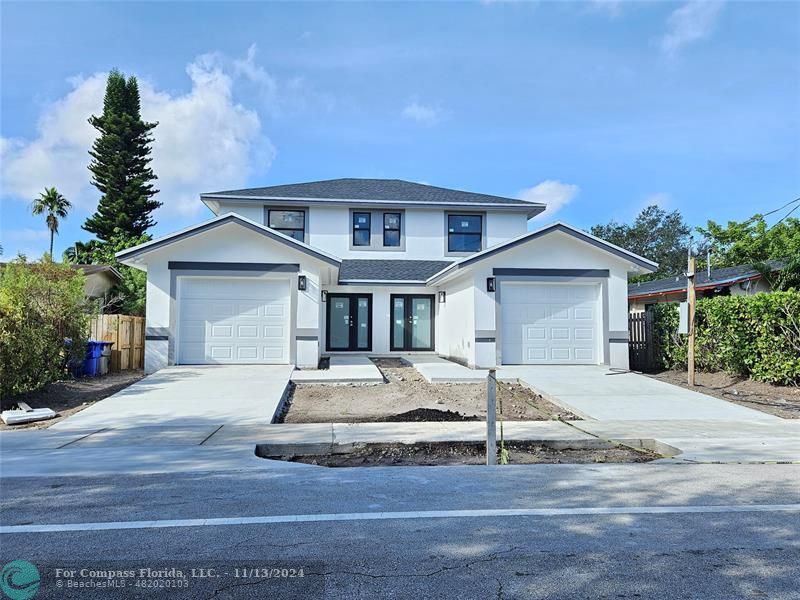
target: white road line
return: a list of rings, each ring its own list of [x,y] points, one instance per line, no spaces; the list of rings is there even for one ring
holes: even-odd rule
[[[592,507],[558,508],[448,510],[426,511],[343,513],[320,514],[281,515],[199,519],[181,519],[53,524],[0,525],[0,534],[41,533],[135,529],[153,529],[187,527],[250,525],[342,521],[395,520],[416,519],[503,517],[596,515],[676,514],[773,512],[800,512],[800,504],[780,504],[776,505],[663,506],[625,507]]]

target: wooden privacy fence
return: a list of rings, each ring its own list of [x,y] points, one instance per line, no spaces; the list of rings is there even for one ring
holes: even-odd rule
[[[109,371],[114,372],[144,368],[144,337],[145,321],[144,317],[112,314],[96,315],[90,320],[89,329],[89,339],[113,342]]]
[[[630,369],[644,372],[657,370],[653,313],[652,312],[629,313],[629,355]]]

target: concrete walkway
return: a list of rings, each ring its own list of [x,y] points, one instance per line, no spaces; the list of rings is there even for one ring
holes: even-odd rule
[[[617,372],[601,366],[557,365],[503,366],[498,372],[498,379],[516,379],[550,400],[586,419],[607,420],[631,420],[635,421],[670,420],[779,421],[780,418],[645,376],[628,372]]]
[[[486,381],[488,370],[472,369],[436,355],[410,355],[401,355],[401,358],[410,364],[430,383],[482,383]]]
[[[335,355],[330,357],[329,369],[305,369],[301,370],[295,369],[291,377],[292,381],[296,383],[311,384],[381,384],[385,382],[380,371],[368,357],[355,355]]]
[[[270,423],[285,393],[293,367],[288,365],[226,365],[222,366],[179,366],[165,368],[139,381],[119,392],[52,426],[49,430],[120,428],[151,425],[176,428],[189,425],[213,428],[228,423]]]

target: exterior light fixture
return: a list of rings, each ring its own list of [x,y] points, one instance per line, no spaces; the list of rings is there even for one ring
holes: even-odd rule
[[[322,302],[326,302],[327,300],[328,294],[327,290],[322,290],[321,295],[321,300]]]
[[[298,290],[303,291],[307,290],[307,277],[304,275],[299,275],[298,278]]]
[[[495,277],[488,277],[486,281],[486,288],[487,292],[495,292],[496,290],[496,281]]]
[[[438,302],[442,304],[446,303],[446,292],[444,291],[439,291],[438,294]]]

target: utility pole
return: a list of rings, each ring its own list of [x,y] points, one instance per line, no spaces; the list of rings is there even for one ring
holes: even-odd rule
[[[695,386],[695,309],[696,303],[695,280],[695,258],[691,255],[688,260],[687,284],[688,322],[688,348],[687,357],[688,385]]]
[[[496,369],[490,369],[487,378],[487,430],[486,453],[486,465],[497,465],[496,421]]]

